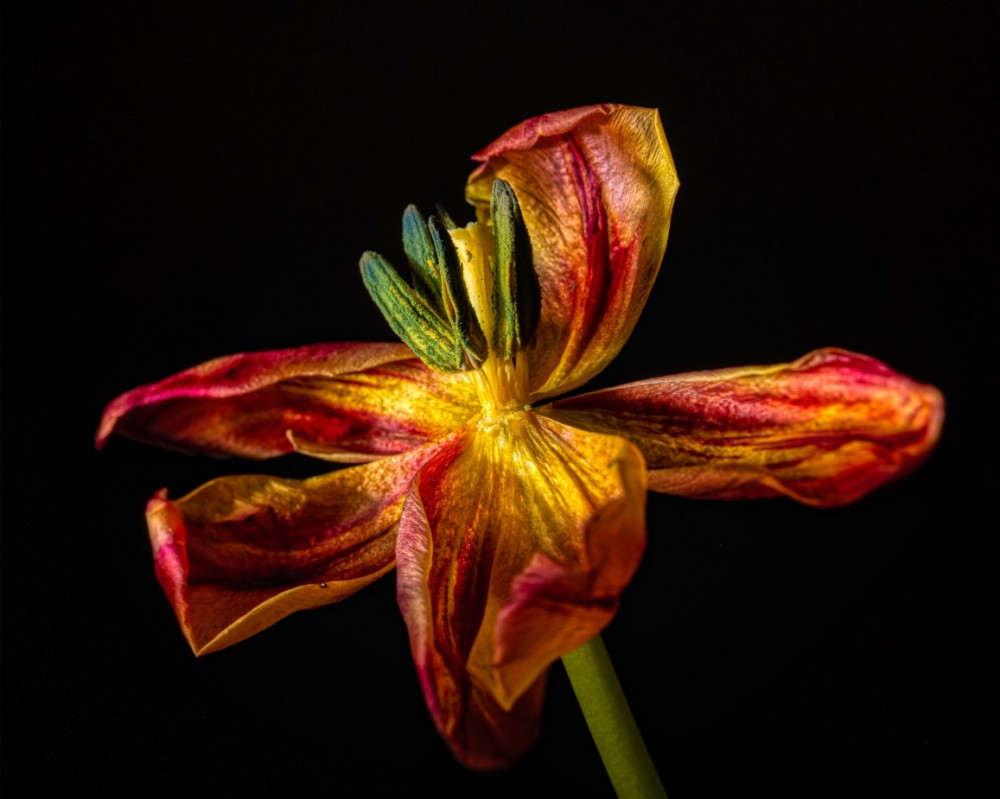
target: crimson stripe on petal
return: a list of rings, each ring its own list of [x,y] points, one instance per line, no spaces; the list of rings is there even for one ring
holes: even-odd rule
[[[656,110],[616,105],[597,105],[541,116],[518,125],[473,157],[482,163],[469,178],[466,197],[476,205],[480,221],[487,221],[492,181],[498,177],[509,181],[517,194],[532,243],[533,257],[542,293],[541,319],[534,346],[529,351],[532,395],[537,398],[563,392],[580,385],[603,368],[621,348],[637,320],[662,261],[678,180]]]
[[[436,454],[413,483],[402,513],[397,544],[397,589],[399,602],[410,633],[412,651],[429,708],[442,735],[460,760],[475,768],[503,768],[520,756],[536,735],[543,682],[550,663],[591,638],[610,621],[618,606],[618,597],[633,574],[645,546],[645,477],[640,453],[624,439],[575,430],[527,411],[481,421]]]
[[[643,381],[555,402],[539,411],[584,429],[621,435],[635,442],[647,460],[650,489],[689,497],[738,499],[784,495],[814,506],[838,506],[854,501],[888,481],[909,473],[930,453],[940,433],[944,412],[942,395],[933,387],[913,381],[870,357],[832,348],[815,351],[790,364],[714,370]]]
[[[112,432],[182,451],[266,458],[297,450],[332,460],[356,462],[402,452],[440,438],[463,423],[474,412],[474,392],[463,375],[444,375],[428,369],[403,344],[340,343],[237,355],[217,359],[121,395],[106,408],[96,439],[100,448]]]
[[[147,519],[158,579],[171,602],[187,640],[197,655],[215,651],[247,638],[295,611],[340,601],[393,568],[396,528],[404,497],[413,475],[434,451],[434,444],[400,455],[301,481],[258,475],[227,477],[213,481],[182,498],[171,502],[162,491],[147,504]]]

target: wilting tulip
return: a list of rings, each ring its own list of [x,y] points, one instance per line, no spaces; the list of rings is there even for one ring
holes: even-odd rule
[[[353,466],[302,481],[255,475],[220,478],[177,500],[157,493],[146,510],[157,574],[195,654],[212,652],[252,635],[290,613],[339,601],[396,567],[398,598],[426,702],[440,732],[461,761],[475,768],[505,767],[537,737],[546,674],[552,662],[587,642],[609,623],[644,551],[646,489],[693,497],[735,499],[782,495],[816,506],[840,506],[915,468],[935,444],[944,414],[941,395],[866,356],[825,348],[785,365],[717,370],[667,377],[547,402],[587,382],[615,356],[634,327],[661,264],[678,181],[658,115],[654,110],[602,104],[524,121],[478,154],[466,191],[478,221],[459,228],[445,212],[426,218],[410,206],[402,219],[407,276],[372,252],[362,257],[362,278],[403,344],[343,343],[225,357],[126,393],[108,405],[98,435],[99,446],[113,432],[180,450],[265,458],[293,451]]]

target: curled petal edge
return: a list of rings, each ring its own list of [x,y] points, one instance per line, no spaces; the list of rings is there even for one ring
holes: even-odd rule
[[[251,475],[216,479],[175,502],[159,491],[147,504],[147,519],[157,577],[175,612],[184,634],[196,656],[206,654],[242,641],[296,611],[338,602],[392,570],[395,565],[395,534],[408,484],[422,463],[435,452],[434,444],[404,454],[302,481]]]

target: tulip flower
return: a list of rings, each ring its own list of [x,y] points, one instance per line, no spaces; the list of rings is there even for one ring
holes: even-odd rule
[[[294,452],[350,466],[302,481],[258,475],[222,477],[177,500],[160,491],[148,503],[147,518],[157,576],[196,655],[212,652],[249,637],[295,611],[339,601],[393,570],[419,680],[435,725],[458,759],[472,768],[501,768],[516,760],[536,738],[549,665],[591,641],[611,620],[646,547],[646,490],[699,498],[737,499],[782,496],[820,507],[843,505],[912,470],[933,448],[944,416],[941,394],[866,356],[835,349],[821,349],[789,363],[682,374],[559,399],[592,378],[616,355],[635,325],[662,262],[678,179],[656,110],[602,104],[541,116],[519,124],[473,157],[479,162],[466,187],[477,221],[459,227],[445,211],[426,218],[412,205],[402,217],[406,273],[375,252],[361,257],[362,278],[401,343],[341,343],[224,357],[125,393],[108,405],[98,433],[99,447],[113,433],[183,451],[263,459]]]

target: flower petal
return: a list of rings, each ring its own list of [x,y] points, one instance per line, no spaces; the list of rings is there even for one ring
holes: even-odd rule
[[[679,185],[657,110],[615,105],[595,105],[537,117],[522,123],[472,157],[484,163],[471,174],[466,191],[468,200],[477,206],[480,222],[488,221],[493,179],[503,178],[513,186],[528,229],[542,294],[541,317],[534,348],[530,350],[531,384],[535,399],[576,388],[597,373],[617,354],[634,327],[658,271],[664,253],[673,201]]]
[[[404,344],[342,343],[235,355],[219,358],[123,394],[107,406],[96,438],[100,448],[112,432],[175,449],[264,459],[296,450],[341,462],[358,462],[402,452],[442,437],[466,421],[476,409],[475,393],[464,375],[445,375],[426,368]]]
[[[739,499],[783,495],[814,506],[837,506],[853,502],[885,482],[910,472],[927,456],[937,440],[943,420],[943,397],[934,387],[917,383],[870,357],[832,348],[815,351],[790,364],[705,371],[644,381],[559,401],[538,410],[564,422],[590,430],[623,435],[639,446],[647,461],[650,489],[697,498]]]
[[[294,611],[321,606],[345,598],[393,568],[395,532],[407,487],[415,472],[435,451],[434,444],[396,456],[301,481],[258,475],[230,477],[214,480],[179,500],[169,501],[162,490],[147,505],[147,519],[158,579],[173,606],[185,636],[196,655],[216,651],[253,635]]]
[[[608,623],[617,609],[620,594],[637,567],[645,545],[645,480],[641,454],[624,439],[578,431],[529,412],[509,414],[490,424],[482,423],[439,451],[414,480],[402,512],[397,543],[397,591],[426,701],[441,734],[461,761],[474,768],[503,768],[521,755],[537,735],[544,681],[550,663],[588,640]]]

